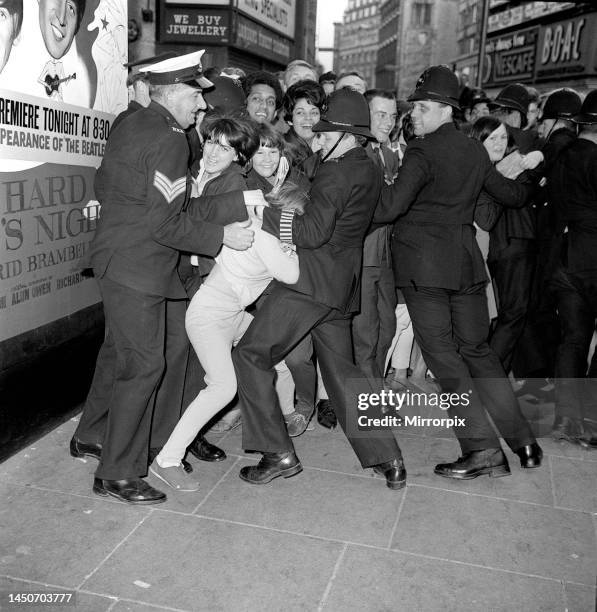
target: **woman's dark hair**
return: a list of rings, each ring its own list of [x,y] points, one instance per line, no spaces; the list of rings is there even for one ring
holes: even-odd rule
[[[282,103],[283,93],[278,79],[270,73],[265,71],[258,71],[248,74],[245,78],[241,78],[241,83],[246,96],[248,98],[254,85],[265,85],[270,87],[275,91],[276,105],[276,109],[280,108]]]
[[[228,143],[237,153],[239,165],[244,166],[259,148],[259,138],[253,122],[247,120],[226,115],[214,115],[204,119],[199,128],[204,141],[209,138],[218,141],[224,136]]]
[[[301,99],[305,99],[322,112],[326,97],[323,87],[317,82],[310,80],[302,80],[295,83],[289,87],[284,96],[282,104],[284,112],[284,119],[288,121],[292,120],[292,113],[297,102]]]
[[[259,141],[259,146],[269,147],[278,149],[282,155],[285,151],[286,143],[283,135],[269,124],[265,123],[253,123],[253,126],[256,130]]]
[[[469,136],[481,142],[484,142],[490,134],[503,125],[507,128],[503,122],[493,116],[489,115],[490,116],[483,116],[476,120],[471,129]],[[516,147],[513,137],[507,129],[508,141],[506,151],[506,155],[512,152]]]
[[[503,122],[492,116],[483,116],[476,120],[471,129],[470,133],[470,137],[483,142],[486,138],[503,124]]]

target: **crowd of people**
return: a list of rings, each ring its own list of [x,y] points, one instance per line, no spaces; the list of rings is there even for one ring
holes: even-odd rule
[[[88,263],[99,284],[105,315],[105,334],[85,408],[69,448],[72,455],[99,459],[92,490],[136,505],[164,502],[167,496],[143,479],[149,472],[176,491],[196,491],[200,485],[186,452],[204,461],[224,461],[226,453],[206,439],[205,431],[224,431],[242,424],[242,448],[262,454],[259,462],[240,469],[240,479],[255,485],[293,476],[303,470],[291,439],[307,432],[314,417],[325,428],[342,427],[363,468],[373,468],[393,491],[406,486],[407,471],[395,432],[384,420],[388,408],[372,401],[366,426],[359,418],[363,398],[379,397],[380,390],[468,399],[446,407],[462,452],[457,460],[434,466],[437,475],[455,479],[508,476],[511,470],[498,438],[503,438],[525,468],[540,468],[543,452],[516,396],[536,402],[556,401],[552,437],[590,449],[597,447],[597,358],[590,352],[597,314],[597,90],[582,97],[571,89],[558,89],[542,100],[539,93],[521,84],[508,85],[492,100],[480,89],[462,89],[455,74],[446,66],[428,67],[407,100],[397,100],[393,91],[371,89],[357,72],[318,75],[309,63],[295,59],[281,74],[212,67],[203,71],[199,53],[147,60],[129,77],[130,107],[115,119],[94,187],[101,209]]]

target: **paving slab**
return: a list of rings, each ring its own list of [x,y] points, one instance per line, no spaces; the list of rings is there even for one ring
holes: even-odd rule
[[[549,458],[553,475],[553,480],[555,492],[555,504],[559,507],[597,513],[597,463],[570,458],[553,456]]]
[[[0,483],[0,496],[3,502],[0,508],[0,574],[75,588],[150,512],[146,507],[132,507],[117,502],[108,504],[103,500],[56,493],[7,483]]]
[[[205,516],[211,516],[223,519],[344,541],[349,541],[384,547],[388,547],[403,492],[388,489],[383,480],[366,476],[361,477],[306,468],[301,473],[289,479],[278,478],[267,485],[251,485],[240,480],[236,471],[227,476],[196,513]],[[251,465],[247,460],[238,465]]]
[[[565,590],[566,608],[567,612],[592,612],[597,609],[597,589],[586,586],[581,586],[567,583],[565,586]]]
[[[324,612],[345,612],[350,609],[362,612],[477,612],[481,611],[502,612],[521,610],[528,612],[564,612],[562,585],[557,581],[552,581],[443,561],[412,556],[397,552],[371,549],[350,545],[343,556],[323,608]]]
[[[392,544],[392,548],[435,557],[555,579],[561,579],[590,586],[594,584],[597,561],[597,548],[592,518],[589,514],[523,503],[418,487],[409,487]]]
[[[121,546],[83,586],[92,591],[173,608],[198,611],[267,610],[315,610],[324,592],[341,549],[342,544],[185,515],[156,512]]]

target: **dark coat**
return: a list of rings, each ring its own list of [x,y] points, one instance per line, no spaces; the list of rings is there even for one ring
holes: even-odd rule
[[[311,185],[310,196],[311,201],[303,216],[295,215],[292,224],[292,238],[297,247],[300,264],[300,275],[297,283],[289,286],[292,290],[312,296],[314,300],[346,313],[358,312],[360,304],[360,278],[361,274],[363,242],[379,197],[382,181],[381,176],[361,146],[352,149],[339,158],[331,159],[320,165]],[[264,209],[263,229],[280,238],[281,212],[276,210]]]
[[[570,273],[592,271],[597,275],[597,144],[582,138],[578,138],[562,151],[555,163],[551,175],[551,191],[554,195],[559,222],[568,228],[567,239],[566,267]]]
[[[392,226],[388,224],[372,224],[366,237],[364,245],[363,258],[363,266],[370,267],[392,267],[391,244],[391,240]],[[368,143],[365,150],[370,159],[375,162],[377,169],[382,173],[385,184],[392,184],[396,178],[400,164],[400,159],[397,153],[393,152],[390,148],[384,145],[373,148],[372,144]],[[380,150],[383,157],[383,164],[379,152]]]
[[[395,222],[392,249],[397,286],[423,286],[457,290],[461,288],[463,268],[468,258],[472,264],[472,272],[466,282],[471,285],[487,280],[485,265],[476,241],[473,223],[475,206],[481,190],[485,189],[491,197],[505,205],[516,206],[525,201],[529,191],[527,187],[503,177],[493,166],[482,143],[465,136],[451,123],[441,125],[435,132],[409,142],[397,180],[390,186],[383,186],[381,201],[374,218],[376,222]]]
[[[186,294],[176,270],[180,250],[193,251],[215,256],[222,245],[223,225],[247,218],[246,211],[241,196],[224,207],[220,198],[199,198],[188,201],[189,187],[187,178],[188,148],[185,133],[166,108],[153,101],[147,109],[140,109],[124,121],[109,139],[102,163],[95,177],[95,194],[101,205],[101,209],[96,232],[90,247],[90,261],[96,276],[107,278],[141,292],[172,298],[185,298]]]

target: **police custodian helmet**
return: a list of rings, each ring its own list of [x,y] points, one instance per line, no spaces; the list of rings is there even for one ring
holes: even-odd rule
[[[428,100],[447,104],[457,109],[460,108],[459,100],[460,90],[457,76],[448,66],[442,65],[428,67],[419,78],[416,84],[414,93],[408,99],[409,102]]]
[[[579,114],[572,118],[576,123],[586,124],[597,124],[597,90],[592,90],[587,95],[581,107]]]
[[[578,93],[571,89],[567,88],[561,88],[551,93],[545,102],[542,112],[542,119],[570,119],[579,113],[581,108],[581,99]]]
[[[376,139],[370,131],[370,117],[369,106],[363,95],[349,88],[344,88],[332,93],[328,98],[327,107],[318,123],[312,127],[312,132],[328,132],[333,131],[350,133],[363,136],[372,140]]]

